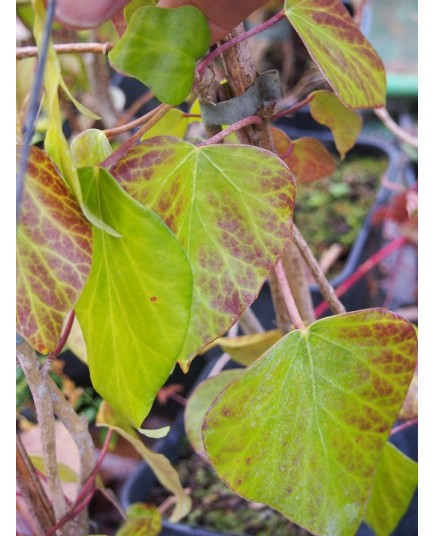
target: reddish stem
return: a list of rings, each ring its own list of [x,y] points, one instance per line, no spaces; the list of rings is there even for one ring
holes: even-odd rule
[[[201,114],[185,113],[183,114],[183,118],[201,118],[202,116]]]
[[[57,345],[53,351],[49,354],[45,363],[44,362],[44,367],[50,369],[52,362],[56,359],[63,349],[66,343],[71,331],[75,316],[74,310],[71,310],[67,319],[66,325],[64,330],[59,340]]]
[[[394,251],[402,247],[407,241],[406,237],[399,237],[378,251],[358,267],[356,271],[350,276],[335,290],[335,294],[340,297],[348,291],[352,286],[369,272],[373,268],[377,265]],[[327,302],[323,301],[315,308],[315,315],[317,319],[327,310],[328,306]]]
[[[57,530],[84,510],[84,508],[88,505],[92,498],[95,490],[95,479],[97,474],[100,469],[108,450],[111,439],[113,433],[113,429],[108,429],[104,444],[94,468],[90,474],[86,482],[78,495],[71,508],[44,536],[54,536]]]
[[[418,418],[414,418],[414,419],[409,420],[393,428],[392,429],[390,433],[389,437],[401,431],[418,423]]]
[[[284,301],[290,318],[296,329],[304,330],[305,326],[301,317],[298,310],[289,285],[283,266],[281,261],[279,261],[275,268],[275,272],[282,296]]]
[[[294,113],[303,107],[307,104],[313,99],[314,95],[311,93],[304,99],[298,103],[288,108],[282,110],[278,112],[272,117],[272,121],[275,121],[285,116],[290,115]]]
[[[53,526],[44,536],[54,536],[59,528],[63,526],[69,521],[82,512],[90,502],[93,496],[94,490],[79,504],[74,503],[74,507]]]
[[[212,51],[201,61],[196,70],[200,75],[210,63],[227,50],[239,43],[267,29],[277,23],[285,17],[285,12],[282,10],[267,21],[244,33],[226,42]]]
[[[221,141],[226,137],[235,132],[242,129],[249,125],[254,124],[262,125],[263,121],[259,116],[252,115],[245,118],[229,126],[207,140],[198,145],[200,147],[219,143]]]

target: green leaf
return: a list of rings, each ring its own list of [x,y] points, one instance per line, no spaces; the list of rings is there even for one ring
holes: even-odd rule
[[[154,452],[144,445],[134,430],[130,427],[129,423],[114,411],[106,402],[102,402],[96,420],[96,426],[107,426],[115,431],[130,443],[148,464],[161,484],[167,489],[173,493],[176,499],[176,506],[170,518],[171,522],[177,522],[189,513],[191,509],[191,500],[182,487],[178,474],[165,456]]]
[[[206,414],[212,402],[228,383],[240,374],[243,369],[231,369],[223,372],[200,383],[189,397],[185,410],[184,418],[186,434],[194,450],[200,455],[206,457],[206,453],[203,445],[202,434],[202,424]]]
[[[69,483],[79,483],[79,478],[76,472],[68,466],[60,462],[57,462],[57,470],[59,477],[62,482]],[[29,455],[31,461],[33,465],[38,471],[44,475],[46,474],[45,469],[45,465],[42,456],[38,455],[33,455]]]
[[[124,17],[126,22],[129,23],[132,16],[135,11],[140,8],[143,7],[151,5],[153,6],[156,4],[156,0],[132,0],[125,6],[124,11]]]
[[[350,108],[368,108],[385,106],[386,88],[386,79],[383,63],[378,55],[363,35],[348,13],[341,0],[285,0],[285,11],[286,15],[304,43],[308,51],[324,76],[342,101]]]
[[[199,9],[193,6],[184,6],[173,9],[168,9],[151,6],[145,6],[134,11],[125,33],[109,54],[109,60],[116,69],[136,78],[151,88],[153,92],[160,101],[168,104],[177,105],[182,103],[192,90],[194,81],[196,63],[207,51],[210,45],[210,32],[207,19]]]
[[[346,153],[354,146],[361,130],[363,122],[362,117],[352,110],[348,109],[333,93],[323,90],[313,92],[313,99],[309,102],[311,114],[317,122],[331,129],[335,142],[336,147],[342,160]]]
[[[188,363],[211,341],[225,333],[257,296],[265,279],[278,261],[290,240],[295,192],[294,179],[285,164],[270,152],[250,146],[216,145],[197,147],[186,142],[167,137],[156,137],[131,149],[110,170],[117,180],[134,198],[160,215],[184,247],[192,267],[194,280],[194,292],[192,310],[192,323],[180,359],[181,366],[188,370]]]
[[[297,183],[308,183],[329,176],[336,171],[336,164],[333,158],[321,142],[313,138],[303,137],[293,141],[282,130],[275,128],[270,128],[271,131],[275,152],[287,165],[296,178]]]
[[[141,139],[141,141],[163,135],[173,136],[179,138],[184,138],[186,134],[189,123],[189,118],[186,118],[184,113],[180,110],[176,109],[170,109],[149,131],[145,133]]]
[[[111,146],[104,132],[97,129],[89,129],[82,132],[74,138],[71,144],[71,150],[73,158],[77,167],[85,167],[97,165],[107,158],[112,152]]]
[[[142,428],[138,429],[139,432],[147,437],[155,439],[159,439],[165,437],[166,437],[170,430],[170,426],[166,426],[156,429],[144,429]]]
[[[417,345],[415,330],[409,322],[383,309],[370,309],[321,319],[303,330],[290,332],[232,382],[218,397],[207,414],[203,427],[204,444],[211,462],[223,480],[239,494],[247,499],[263,503],[277,510],[297,524],[320,536],[353,536],[362,520],[380,456],[409,384],[416,363]]]
[[[93,387],[118,411],[138,428],[150,410],[156,394],[171,373],[184,341],[190,318],[192,283],[191,269],[182,247],[157,215],[136,202],[121,188],[106,170],[99,168],[83,168],[79,171],[85,202],[97,216],[121,233],[120,239],[94,228],[93,243],[94,252],[90,276],[77,305],[76,311],[86,344]]]
[[[233,360],[242,365],[248,366],[258,358],[282,337],[282,332],[277,329],[255,334],[232,337],[224,337],[220,338],[215,341],[223,350],[225,352],[229,354]]]
[[[388,441],[382,453],[375,477],[374,484],[365,515],[365,521],[375,532],[376,536],[390,536],[407,510],[417,486],[418,478],[418,464],[409,458]]]
[[[17,330],[38,352],[46,354],[54,350],[60,337],[65,316],[74,307],[90,272],[92,251],[90,226],[60,175],[56,167],[46,153],[31,146],[20,211],[17,234]],[[21,154],[20,146],[17,151],[17,159]]]
[[[161,533],[162,523],[161,515],[157,507],[151,504],[135,503],[128,507],[125,513],[127,519],[125,522],[117,532],[115,536],[157,536]]]

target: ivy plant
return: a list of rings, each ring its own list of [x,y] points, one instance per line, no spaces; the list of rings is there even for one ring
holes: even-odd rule
[[[417,347],[415,326],[391,311],[379,308],[347,313],[314,263],[308,262],[335,314],[315,321],[309,303],[301,303],[295,290],[307,283],[297,276],[296,261],[283,262],[291,248],[304,249],[302,231],[293,227],[297,183],[317,180],[334,172],[336,162],[317,138],[290,139],[272,123],[308,103],[313,119],[331,129],[341,159],[354,145],[363,124],[357,109],[382,107],[385,103],[385,74],[381,60],[339,0],[286,0],[281,12],[246,34],[240,26],[216,47],[207,6],[160,7],[153,2],[133,0],[121,11],[92,12],[91,6],[72,15],[65,0],[55,13],[53,1],[32,0],[32,18],[42,98],[36,104],[48,126],[42,147],[33,146],[28,134],[35,126],[28,117],[26,132],[18,148],[17,305],[18,358],[34,398],[43,441],[50,437],[50,414],[57,413],[77,440],[68,411],[44,373],[66,343],[74,318],[81,330],[93,386],[104,400],[97,422],[126,437],[153,467],[161,481],[177,495],[176,521],[185,515],[191,505],[168,461],[144,449],[135,431],[156,437],[166,432],[142,429],[156,397],[177,364],[187,373],[193,359],[217,342],[246,368],[209,379],[191,398],[187,412],[187,432],[197,450],[211,462],[220,476],[238,495],[273,508],[317,536],[353,536],[364,519],[380,535],[390,534],[405,511],[416,486],[416,465],[387,441],[416,369]],[[258,87],[246,40],[283,19],[289,21],[324,78],[324,88],[314,90],[293,107],[279,111],[265,98],[252,112],[251,95]],[[95,92],[92,112],[79,103],[63,77],[59,51],[71,54],[86,51],[98,56],[108,66],[147,85],[161,104],[142,117],[116,126],[108,124],[100,93]],[[34,514],[43,532],[87,534],[86,506],[95,490],[96,468],[83,453],[79,497],[72,507],[58,497],[55,477],[49,479],[47,505],[50,519]],[[223,337],[234,324],[253,315],[250,308],[267,279],[272,289],[278,330],[234,339]],[[100,25],[111,17],[114,23],[113,44],[73,42],[57,47],[52,16],[61,24],[81,29]],[[157,510],[130,509],[122,533],[158,533],[162,524]],[[227,126],[208,122],[205,109],[211,105],[230,105],[242,117]],[[75,128],[75,136],[68,140],[63,129],[68,98],[89,128]],[[47,447],[44,457],[47,476],[53,468],[53,454]],[[222,54],[225,85],[213,69]],[[386,490],[388,479],[399,482],[393,491]],[[192,121],[199,129],[200,135],[192,135]],[[175,107],[189,102],[190,112]],[[78,41],[85,33],[72,33]]]

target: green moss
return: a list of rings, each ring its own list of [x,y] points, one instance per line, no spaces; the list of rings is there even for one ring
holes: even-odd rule
[[[381,179],[387,168],[387,158],[362,157],[350,159],[339,164],[338,170],[330,177],[306,184],[298,184],[297,189],[297,199],[294,219],[317,259],[334,243],[338,243],[349,249],[355,240],[374,201]]]

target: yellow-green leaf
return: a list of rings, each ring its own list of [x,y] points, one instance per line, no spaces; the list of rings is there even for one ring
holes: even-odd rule
[[[352,110],[343,105],[341,101],[331,92],[324,90],[313,92],[313,97],[309,104],[312,116],[319,123],[326,126],[331,129],[335,142],[335,144],[342,160],[346,153],[354,146],[361,130],[363,121],[361,116]]]
[[[76,472],[68,466],[61,462],[57,462],[57,469],[60,480],[66,483],[79,483],[79,478]],[[29,457],[32,463],[37,470],[45,476],[45,466],[44,461],[42,456],[38,455],[31,455],[30,453]]]
[[[375,532],[376,536],[388,536],[393,533],[399,522],[407,510],[417,486],[418,478],[418,464],[409,458],[388,441],[382,453],[375,477],[374,484],[365,515],[365,521]]]
[[[97,426],[107,426],[115,431],[130,443],[148,464],[161,484],[167,489],[173,493],[176,499],[176,506],[170,518],[171,521],[176,522],[188,514],[191,508],[191,500],[183,489],[177,473],[165,456],[154,452],[144,445],[136,433],[130,426],[127,421],[120,416],[104,401],[100,407],[96,420]]]
[[[226,337],[220,338],[215,341],[222,349],[230,355],[233,360],[247,367],[264,353],[283,336],[280,330],[276,329],[261,333],[250,335],[246,335],[234,337]]]
[[[341,100],[350,108],[368,108],[385,106],[386,88],[386,79],[383,63],[378,55],[363,35],[348,13],[341,0],[285,0],[285,13],[292,25],[299,35],[316,64]]]
[[[411,323],[384,309],[369,309],[321,319],[302,330],[290,332],[228,385],[217,397],[207,414],[203,427],[204,446],[211,462],[223,480],[242,497],[268,505],[311,532],[325,536],[353,536],[363,518],[381,454],[410,382],[417,358],[416,333]]]
[[[71,150],[74,161],[77,167],[85,167],[98,165],[112,153],[112,148],[104,132],[97,129],[88,129],[77,135],[73,140],[71,144]]]
[[[200,147],[169,137],[155,137],[131,149],[109,170],[119,182],[137,201],[158,213],[172,230],[184,248],[191,264],[194,278],[194,292],[192,310],[192,322],[179,360],[184,369],[188,368],[189,362],[211,341],[225,333],[257,296],[265,279],[276,264],[290,240],[295,193],[294,179],[286,165],[272,153],[258,148],[240,145],[213,145]]]
[[[157,215],[137,202],[126,193],[106,170],[101,168],[80,168],[80,177],[85,201],[92,211],[123,236],[116,238],[96,228],[93,229],[93,256],[90,276],[77,304],[76,312],[86,343],[90,373],[94,388],[119,412],[138,428],[148,413],[158,391],[168,378],[181,351],[190,321],[192,278],[190,265],[183,249],[171,232]]]
[[[232,380],[239,375],[242,369],[227,370],[200,383],[189,397],[185,410],[184,418],[186,434],[194,450],[201,456],[206,457],[206,453],[203,445],[202,434],[202,424],[206,414],[211,404],[216,397],[228,384]]]

